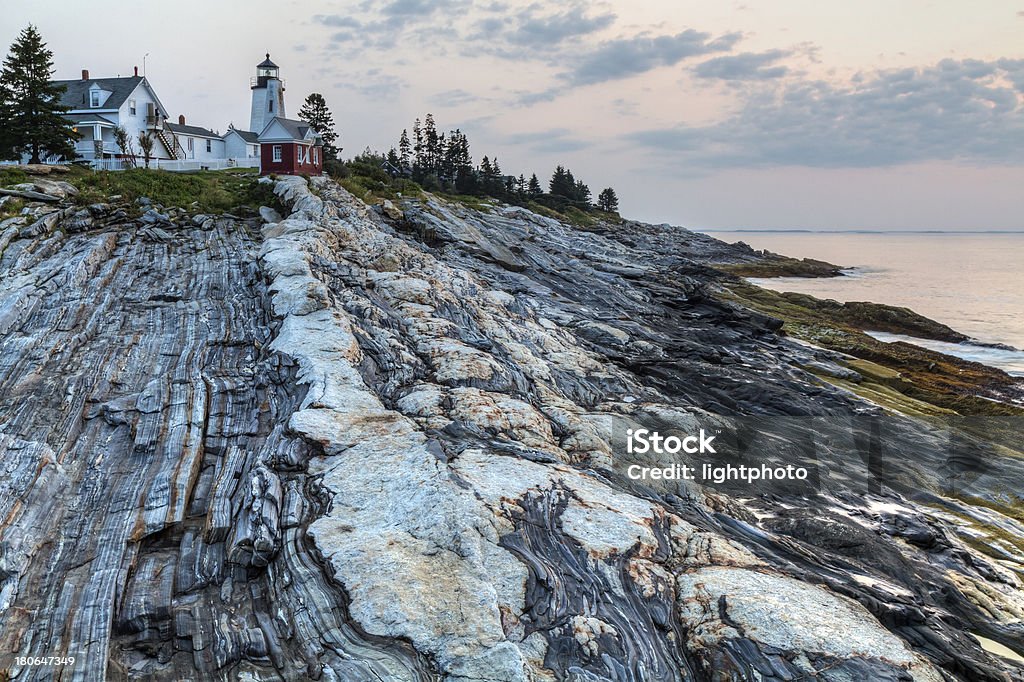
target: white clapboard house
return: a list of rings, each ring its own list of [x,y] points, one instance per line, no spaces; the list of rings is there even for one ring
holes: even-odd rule
[[[153,140],[150,166],[172,170],[197,170],[205,168],[260,167],[263,154],[261,135],[282,121],[300,126],[302,122],[285,120],[284,81],[279,78],[279,70],[267,54],[265,60],[257,65],[257,75],[250,80],[251,102],[250,131],[240,130],[231,125],[223,135],[209,128],[187,123],[184,114],[172,119],[147,78],[139,75],[137,66],[130,77],[92,78],[88,70],[83,69],[79,79],[53,81],[64,88],[60,103],[70,108],[64,115],[73,125],[79,137],[75,145],[76,159],[47,158],[48,164],[79,160],[90,163],[93,167],[117,170],[145,164],[138,137],[144,135]],[[123,150],[116,141],[114,131],[119,126],[125,129],[132,148]],[[318,172],[323,163],[318,149],[308,158],[308,166],[316,158],[316,168],[301,167],[302,172]],[[280,139],[272,142],[281,147]]]

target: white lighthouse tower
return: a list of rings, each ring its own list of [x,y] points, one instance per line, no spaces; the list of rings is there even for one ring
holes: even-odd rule
[[[268,52],[264,61],[257,65],[257,75],[251,79],[252,101],[249,131],[259,134],[274,117],[286,117],[284,95],[285,88],[284,83],[279,77],[279,67],[271,60]]]

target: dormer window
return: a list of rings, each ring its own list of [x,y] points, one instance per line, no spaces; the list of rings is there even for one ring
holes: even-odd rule
[[[90,107],[100,107],[100,94],[99,90],[91,90],[90,93]]]

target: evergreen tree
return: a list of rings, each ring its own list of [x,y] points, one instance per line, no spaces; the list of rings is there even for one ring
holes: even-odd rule
[[[543,190],[535,173],[532,174],[527,187],[527,196],[532,199],[535,199],[543,194]]]
[[[398,153],[394,147],[391,147],[386,157],[387,162],[396,169],[401,170],[401,162],[400,157]]]
[[[604,189],[599,193],[597,205],[602,211],[609,212],[616,212],[618,208],[618,198],[613,188],[609,187]]]
[[[53,72],[52,52],[46,46],[36,28],[30,24],[19,35],[11,47],[0,72],[0,132],[1,141],[0,156],[13,156],[27,151],[30,155],[30,162],[37,163],[51,155],[74,158],[74,140],[78,138],[70,123],[61,116],[69,108],[60,104],[60,99],[66,87],[52,84],[50,78]]]
[[[591,197],[591,192],[588,186],[581,181],[576,181],[574,192],[572,197],[575,201],[580,202],[589,206]]]
[[[399,142],[399,153],[400,167],[404,170],[410,169],[411,159],[411,145],[407,131],[403,128]]]
[[[554,196],[562,197],[570,200],[574,198],[576,190],[576,184],[571,172],[560,165],[556,167],[549,184],[549,193]]]
[[[421,176],[421,170],[424,164],[424,156],[423,134],[420,119],[418,118],[414,120],[413,131],[413,163],[412,167],[414,178],[418,180]]]
[[[299,112],[299,118],[307,122],[322,137],[324,144],[324,152],[325,158],[330,159],[336,158],[339,150],[334,144],[338,138],[332,114],[327,105],[325,98],[320,93],[312,93],[305,100]]]
[[[423,159],[424,172],[430,174],[436,174],[438,169],[439,147],[439,139],[438,134],[433,117],[431,113],[427,113],[424,120],[423,131],[424,161]]]

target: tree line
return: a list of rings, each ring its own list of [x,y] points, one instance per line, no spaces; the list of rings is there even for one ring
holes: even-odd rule
[[[376,155],[368,149],[357,159],[365,163],[379,156],[382,164],[392,176],[410,178],[429,191],[441,191],[474,196],[488,196],[511,203],[521,204],[532,201],[557,209],[573,206],[582,209],[595,207],[612,213],[618,209],[618,198],[613,188],[602,189],[594,203],[589,185],[575,178],[570,170],[560,165],[555,168],[545,192],[535,172],[527,179],[524,174],[508,174],[502,169],[497,156],[483,155],[478,164],[474,164],[467,135],[458,128],[446,132],[439,131],[432,113],[427,113],[422,121],[418,118],[413,123],[411,136],[408,129],[403,129],[396,144],[385,155]]]

